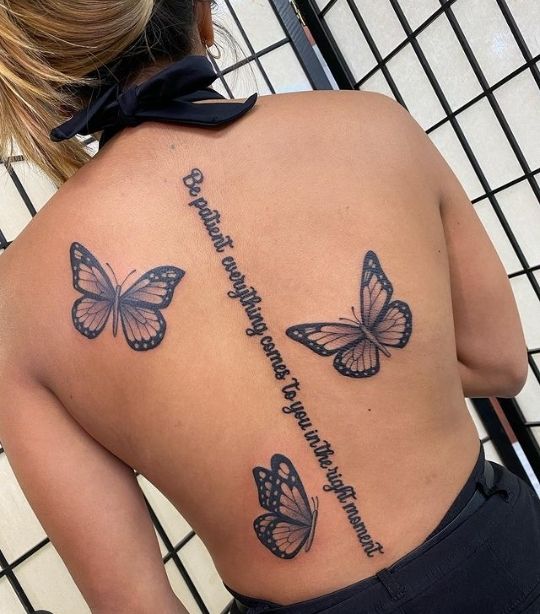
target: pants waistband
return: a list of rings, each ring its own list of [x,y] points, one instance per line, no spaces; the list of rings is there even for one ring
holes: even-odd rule
[[[442,527],[425,541],[417,547],[392,564],[389,569],[398,569],[408,561],[418,555],[419,552],[430,548],[432,544],[441,540],[482,505],[487,497],[492,493],[495,487],[495,473],[493,467],[489,461],[484,460],[483,471],[478,482],[480,489],[475,490],[471,497],[459,513],[447,524]]]
[[[378,572],[373,576],[365,579],[354,585],[345,588],[337,592],[352,593],[358,584],[358,591],[372,584],[382,584],[388,592],[393,600],[400,600],[405,594],[405,586],[412,583],[418,574],[415,562],[421,554],[430,557],[429,552],[435,544],[441,541],[470,516],[479,509],[490,495],[496,492],[506,492],[504,488],[497,487],[496,480],[497,476],[493,465],[485,459],[483,448],[481,448],[479,461],[484,462],[481,471],[477,473],[476,482],[477,486],[472,495],[457,515],[435,532],[424,542],[388,567]],[[260,610],[245,604],[236,597],[230,614],[251,614]],[[292,606],[279,606],[275,608],[270,606],[267,612],[293,612]],[[422,555],[422,566],[427,565]],[[349,598],[344,594],[344,598]],[[333,604],[329,604],[332,609]]]

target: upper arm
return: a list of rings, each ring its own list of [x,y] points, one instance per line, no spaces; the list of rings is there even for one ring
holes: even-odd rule
[[[527,372],[527,351],[518,311],[507,275],[497,254],[463,187],[449,165],[421,127],[401,105],[383,95],[378,95],[377,104],[384,110],[386,123],[392,132],[398,132],[403,143],[401,150],[405,163],[413,166],[411,172],[421,177],[430,187],[439,206],[447,249],[457,354],[466,396],[513,396],[523,387]]]
[[[527,351],[518,311],[507,275],[496,251],[463,188],[451,170],[443,167],[441,179],[441,212],[448,252],[458,359],[466,369],[484,371],[491,382],[485,391],[497,396],[513,396],[523,387],[527,373]],[[485,393],[480,390],[476,396]]]
[[[89,435],[65,409],[52,392],[26,375],[22,369],[0,360],[0,438],[15,476],[31,506],[93,612],[133,611],[145,611],[182,612],[166,576],[156,536],[133,470]]]

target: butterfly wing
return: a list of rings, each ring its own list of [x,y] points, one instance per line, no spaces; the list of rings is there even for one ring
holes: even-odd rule
[[[386,346],[402,348],[406,345],[411,335],[412,329],[412,314],[408,305],[402,301],[396,300],[389,305],[388,310],[385,315],[375,326],[373,331],[378,341]]]
[[[96,258],[92,255],[90,251],[79,243],[74,242],[71,246],[70,251],[70,256],[73,280],[73,287],[86,296],[101,300],[108,300],[112,302],[114,300],[115,290],[107,274]]]
[[[115,290],[108,276],[101,265],[88,249],[79,243],[73,242],[70,249],[70,255],[73,283],[73,287],[85,296],[75,300],[72,309],[72,320],[77,330],[90,339],[97,337],[102,331],[106,324],[114,301]]]
[[[100,300],[89,297],[82,297],[75,301],[72,308],[72,319],[75,326],[78,331],[89,339],[93,339],[101,333],[105,326],[112,308],[112,302],[109,300]]]
[[[260,506],[265,509],[293,522],[310,527],[312,520],[312,513],[306,493],[298,473],[288,458],[280,454],[275,454],[271,460],[271,470],[261,467],[257,467],[252,470],[258,490]]]
[[[379,350],[374,343],[366,338],[340,351],[335,357],[333,364],[337,371],[343,375],[350,377],[357,378],[371,377],[377,373],[380,367],[379,354]]]
[[[123,331],[129,346],[136,351],[145,351],[157,347],[163,339],[166,331],[166,322],[160,310],[168,306],[172,300],[175,288],[185,274],[181,269],[171,266],[162,266],[150,270],[139,278],[135,283],[122,294],[119,300],[119,310]]]
[[[271,458],[271,470],[261,467],[257,467],[252,470],[258,490],[260,505],[271,513],[262,515],[255,519],[254,526],[257,536],[262,543],[275,554],[283,558],[291,558],[295,556],[313,533],[315,526],[316,518],[315,513],[311,508],[301,480],[291,461],[286,457],[280,454],[276,454]]]
[[[378,258],[373,251],[368,251],[365,256],[363,264],[360,293],[360,304],[362,323],[371,331],[378,321],[383,318],[387,311],[393,292],[393,288],[391,283],[383,271]]]
[[[261,543],[274,554],[284,559],[290,559],[297,555],[307,541],[312,528],[306,526],[293,524],[272,513],[267,513],[256,518],[253,524],[256,534]]]
[[[166,329],[166,323],[160,311],[156,309],[151,309],[127,303],[120,303],[119,309],[123,332],[129,346],[136,351],[145,351],[155,348],[163,340]]]
[[[354,325],[338,323],[313,323],[292,326],[286,329],[287,336],[301,343],[318,354],[324,356],[329,356],[350,345],[356,343],[365,336],[359,327]]]
[[[185,274],[183,270],[173,266],[162,266],[151,269],[143,275],[121,295],[120,300],[121,304],[127,303],[139,307],[145,307],[149,309],[162,309],[168,307],[173,297],[174,290]]]

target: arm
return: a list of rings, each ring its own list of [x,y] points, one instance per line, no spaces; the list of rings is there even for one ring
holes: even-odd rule
[[[385,96],[377,94],[376,108],[384,113],[385,124],[398,140],[399,151],[408,151],[408,159],[415,165],[411,172],[416,175],[422,174],[422,180],[430,187],[439,206],[446,241],[451,289],[458,367],[465,397],[490,396],[511,397],[518,393],[524,385],[527,373],[527,351],[517,308],[507,275],[486,232],[461,184],[446,161],[421,127],[402,106]]]
[[[458,364],[465,396],[469,397],[484,396],[512,397],[523,388],[527,374],[527,350],[516,304],[507,275],[487,234],[463,188],[447,164],[443,161],[441,180],[441,213],[448,251]]]
[[[165,572],[156,536],[133,470],[86,433],[68,413],[52,393],[19,370],[2,366],[0,370],[0,437],[13,470],[28,500],[50,539],[62,558],[93,614],[116,614],[123,612],[134,614],[187,614],[172,590]]]

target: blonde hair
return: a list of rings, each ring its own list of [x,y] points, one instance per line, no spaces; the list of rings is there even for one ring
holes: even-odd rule
[[[142,35],[152,15],[155,0],[0,0],[0,158],[5,159],[12,155],[16,144],[26,159],[36,164],[59,186],[75,173],[91,156],[78,138],[54,143],[49,138],[50,129],[66,120],[84,104],[74,86],[97,84],[96,77],[84,77],[117,57]]]

